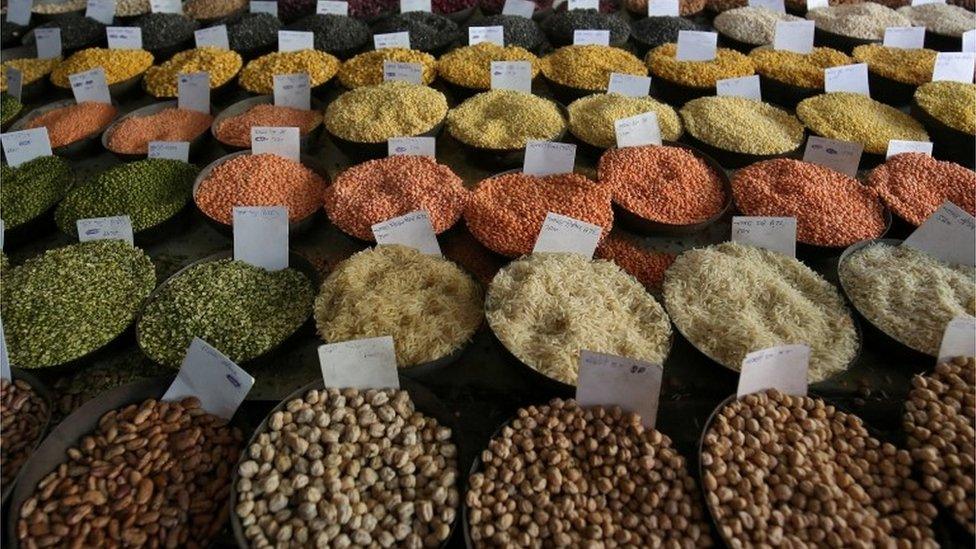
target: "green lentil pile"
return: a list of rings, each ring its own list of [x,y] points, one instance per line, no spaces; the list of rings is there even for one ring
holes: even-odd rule
[[[558,106],[550,100],[522,92],[507,90],[493,90],[473,96],[449,112],[447,118],[447,129],[451,136],[466,144],[489,149],[517,149],[525,147],[528,140],[551,140],[556,138],[566,129],[566,121]]]
[[[28,260],[22,265],[4,272],[2,299],[4,330],[11,364],[26,369],[42,368],[60,365],[76,359],[109,343],[132,323],[142,302],[152,290],[156,281],[154,268],[148,256],[140,249],[120,240],[96,240],[54,249]]]
[[[346,140],[363,143],[380,143],[397,136],[414,136],[429,131],[444,119],[448,109],[446,97],[441,93],[431,88],[399,81],[390,81],[377,85],[360,87],[342,94],[327,107],[324,116],[325,127],[333,135]]]
[[[0,124],[6,125],[7,123],[11,121],[20,113],[23,108],[23,104],[15,97],[4,92],[0,97]]]
[[[860,94],[847,92],[835,92],[818,95],[804,100],[797,105],[796,113],[803,124],[813,132],[826,138],[862,143],[865,153],[876,154],[885,154],[889,140],[929,141],[929,137],[921,124],[905,113]]]
[[[73,236],[77,235],[76,221],[80,219],[124,215],[129,215],[133,230],[137,232],[157,225],[170,218],[183,208],[190,199],[193,182],[198,172],[196,166],[176,160],[153,158],[116,166],[89,181],[73,187],[55,211],[55,219],[61,231]]]
[[[199,337],[238,363],[253,359],[270,350],[295,332],[312,313],[313,291],[311,280],[294,268],[271,272],[240,261],[224,259],[198,264],[179,273],[165,283],[147,304],[136,328],[137,339],[144,353],[158,364],[178,368],[193,337]]]
[[[62,158],[55,156],[44,156],[24,163],[14,168],[4,165],[0,168],[0,206],[6,231],[15,228],[35,218],[46,211],[63,198],[70,186],[69,176],[71,172],[68,163]]]
[[[679,111],[688,134],[705,143],[726,150],[748,154],[761,155],[782,154],[798,148],[803,142],[804,128],[798,119],[786,111],[763,102],[735,96],[709,96],[690,101]]]
[[[656,112],[662,140],[675,141],[682,135],[682,125],[679,117],[673,108],[650,97],[631,97],[613,93],[615,94],[595,94],[584,97],[575,101],[568,106],[569,120],[569,130],[579,139],[591,145],[601,148],[610,148],[616,145],[615,121],[647,112]]]

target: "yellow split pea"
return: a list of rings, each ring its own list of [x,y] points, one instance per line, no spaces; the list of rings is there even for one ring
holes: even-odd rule
[[[563,47],[543,57],[540,62],[540,70],[548,80],[565,86],[594,91],[605,91],[608,86],[611,72],[641,76],[647,76],[647,69],[639,59],[627,51],[615,47],[595,45],[573,45]]]
[[[106,81],[109,85],[124,81],[137,76],[151,67],[154,59],[153,55],[146,50],[122,49],[88,48],[75,53],[54,68],[51,74],[51,82],[56,86],[62,88],[70,88],[69,75],[100,67],[104,69]]]
[[[491,62],[496,61],[527,61],[531,63],[531,74],[533,79],[539,72],[539,59],[526,49],[516,46],[509,46],[503,47],[493,43],[483,42],[472,46],[461,47],[443,55],[439,60],[437,66],[437,72],[445,80],[451,83],[464,88],[486,90],[491,88]]]
[[[659,77],[678,84],[694,88],[713,88],[718,80],[730,78],[749,76],[755,73],[754,65],[748,57],[734,50],[723,48],[717,48],[715,58],[708,61],[680,61],[675,59],[677,48],[677,43],[666,43],[648,52],[645,61],[653,77]]]
[[[211,89],[217,88],[230,80],[240,71],[243,61],[239,53],[226,49],[208,46],[188,50],[178,53],[164,63],[150,68],[145,75],[144,85],[147,92],[157,98],[167,98],[176,97],[178,92],[177,76],[182,73],[208,72],[209,76]]]
[[[286,52],[274,52],[250,61],[241,72],[239,82],[242,88],[253,93],[262,94],[272,94],[274,88],[273,83],[274,75],[305,73],[309,75],[310,86],[314,88],[327,82],[338,72],[340,62],[337,58],[324,52],[309,49],[305,50]]]
[[[416,50],[404,48],[382,48],[382,49],[365,52],[343,62],[338,71],[338,77],[341,84],[347,88],[352,89],[363,86],[381,84],[384,80],[383,67],[385,61],[411,63],[416,63],[422,66],[421,84],[430,85],[436,79],[436,59],[430,54]]]

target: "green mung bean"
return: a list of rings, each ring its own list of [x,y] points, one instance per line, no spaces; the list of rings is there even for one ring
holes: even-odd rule
[[[47,156],[34,159],[16,167],[0,166],[0,209],[6,230],[18,227],[42,214],[63,198],[70,186],[69,176],[71,172],[67,162],[62,158],[54,156]]]

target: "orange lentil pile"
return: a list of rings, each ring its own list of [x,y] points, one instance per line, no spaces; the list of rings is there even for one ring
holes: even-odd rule
[[[607,188],[579,174],[562,174],[539,177],[516,172],[495,176],[479,182],[469,199],[464,212],[464,218],[471,233],[485,246],[495,252],[510,257],[515,257],[531,253],[547,213],[557,213],[600,226],[605,234],[609,232],[613,219],[610,193]]]
[[[461,179],[448,167],[428,157],[399,155],[370,161],[351,167],[338,176],[325,193],[325,208],[331,221],[344,232],[362,240],[374,241],[371,225],[418,210],[426,210],[436,234],[445,231],[458,221],[463,211],[469,192],[464,187]]]
[[[611,232],[600,244],[595,251],[595,257],[600,259],[611,260],[626,272],[634,277],[649,290],[655,291],[660,289],[663,282],[665,272],[675,260],[676,254],[643,249],[635,239]]]
[[[321,206],[326,183],[324,179],[313,171],[299,163],[274,154],[245,154],[234,158],[214,168],[208,177],[202,181],[195,196],[195,200],[201,211],[213,219],[226,224],[232,224],[234,206],[287,206],[290,221],[299,220],[309,215]]]
[[[49,111],[33,119],[27,123],[24,129],[47,127],[51,146],[55,148],[65,146],[102,131],[109,125],[116,116],[117,110],[112,104],[86,101],[81,103],[67,106]]]
[[[879,237],[885,230],[884,207],[874,191],[849,176],[818,165],[791,159],[776,159],[757,163],[736,172],[732,179],[733,196],[738,209],[746,216],[796,217],[797,222],[797,241],[819,246],[845,247],[861,240]]]
[[[614,202],[629,211],[641,217],[655,222],[682,225],[700,222],[718,214],[727,200],[721,174],[689,150],[681,147],[661,146],[644,146],[608,150],[600,159],[597,172],[599,182],[611,190]]]
[[[902,153],[894,156],[868,174],[866,183],[874,188],[888,207],[900,217],[917,226],[926,220],[944,201],[951,201],[972,215],[976,215],[976,173],[953,162],[939,161],[921,153]]]
[[[213,119],[211,115],[199,111],[175,108],[167,108],[157,113],[145,116],[129,117],[120,121],[108,138],[107,145],[111,151],[128,154],[147,154],[149,141],[191,141],[208,129]]]
[[[262,127],[299,127],[300,135],[305,136],[323,121],[321,112],[313,110],[304,110],[288,107],[276,106],[272,104],[259,104],[240,114],[222,120],[215,130],[215,135],[219,141],[229,145],[240,147],[249,147],[251,138],[251,128],[255,126]]]

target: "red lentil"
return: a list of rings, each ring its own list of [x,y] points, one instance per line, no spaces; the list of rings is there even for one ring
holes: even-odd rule
[[[867,177],[867,184],[874,188],[888,207],[900,217],[917,226],[924,222],[944,201],[951,201],[972,215],[976,215],[976,173],[953,162],[939,161],[921,153],[902,153],[894,156],[870,172]]]
[[[447,230],[460,219],[469,193],[464,187],[461,179],[447,166],[427,157],[417,156],[392,156],[367,162],[351,167],[338,176],[325,193],[325,208],[331,221],[344,232],[362,240],[374,241],[371,225],[417,210],[427,210],[436,234]]]
[[[680,225],[701,222],[719,213],[727,199],[722,183],[722,175],[686,148],[667,146],[644,146],[608,150],[601,158],[598,165],[598,181],[610,188],[615,203],[641,217],[656,222]]]
[[[879,237],[885,230],[884,208],[874,191],[849,176],[818,165],[791,159],[775,159],[756,163],[736,172],[732,179],[733,196],[738,208],[743,214],[753,216],[795,217],[797,221],[797,241],[813,245],[836,247],[847,246],[861,240]]]
[[[595,257],[612,261],[629,274],[633,276],[649,290],[654,291],[660,290],[663,282],[665,272],[675,260],[675,254],[645,249],[641,247],[636,239],[614,232],[607,236],[596,249]]]
[[[219,141],[229,145],[240,147],[250,147],[251,131],[252,126],[283,127],[299,127],[300,135],[305,136],[323,121],[321,112],[313,110],[304,110],[287,107],[276,106],[272,104],[259,104],[240,114],[222,120],[215,130],[215,135]]]
[[[157,113],[145,116],[126,118],[117,125],[108,138],[107,143],[109,149],[116,152],[128,154],[147,154],[149,141],[191,141],[208,129],[213,119],[209,114],[198,111],[174,108],[167,108]]]
[[[117,110],[115,106],[105,103],[87,101],[67,106],[49,111],[33,119],[25,125],[25,129],[37,128],[42,126],[47,128],[51,146],[55,148],[65,146],[102,131],[109,125],[116,116]]]
[[[324,179],[310,169],[297,162],[272,154],[246,154],[234,158],[214,168],[207,178],[202,181],[195,196],[198,207],[209,217],[225,224],[232,224],[233,206],[272,206],[283,205],[288,207],[289,219],[293,221],[304,218],[321,206],[326,183]]]
[[[579,174],[562,174],[539,177],[518,172],[495,176],[479,182],[470,197],[464,212],[464,218],[471,233],[486,247],[502,255],[513,257],[531,253],[547,213],[553,212],[601,226],[605,235],[610,230],[613,219],[609,189]]]

